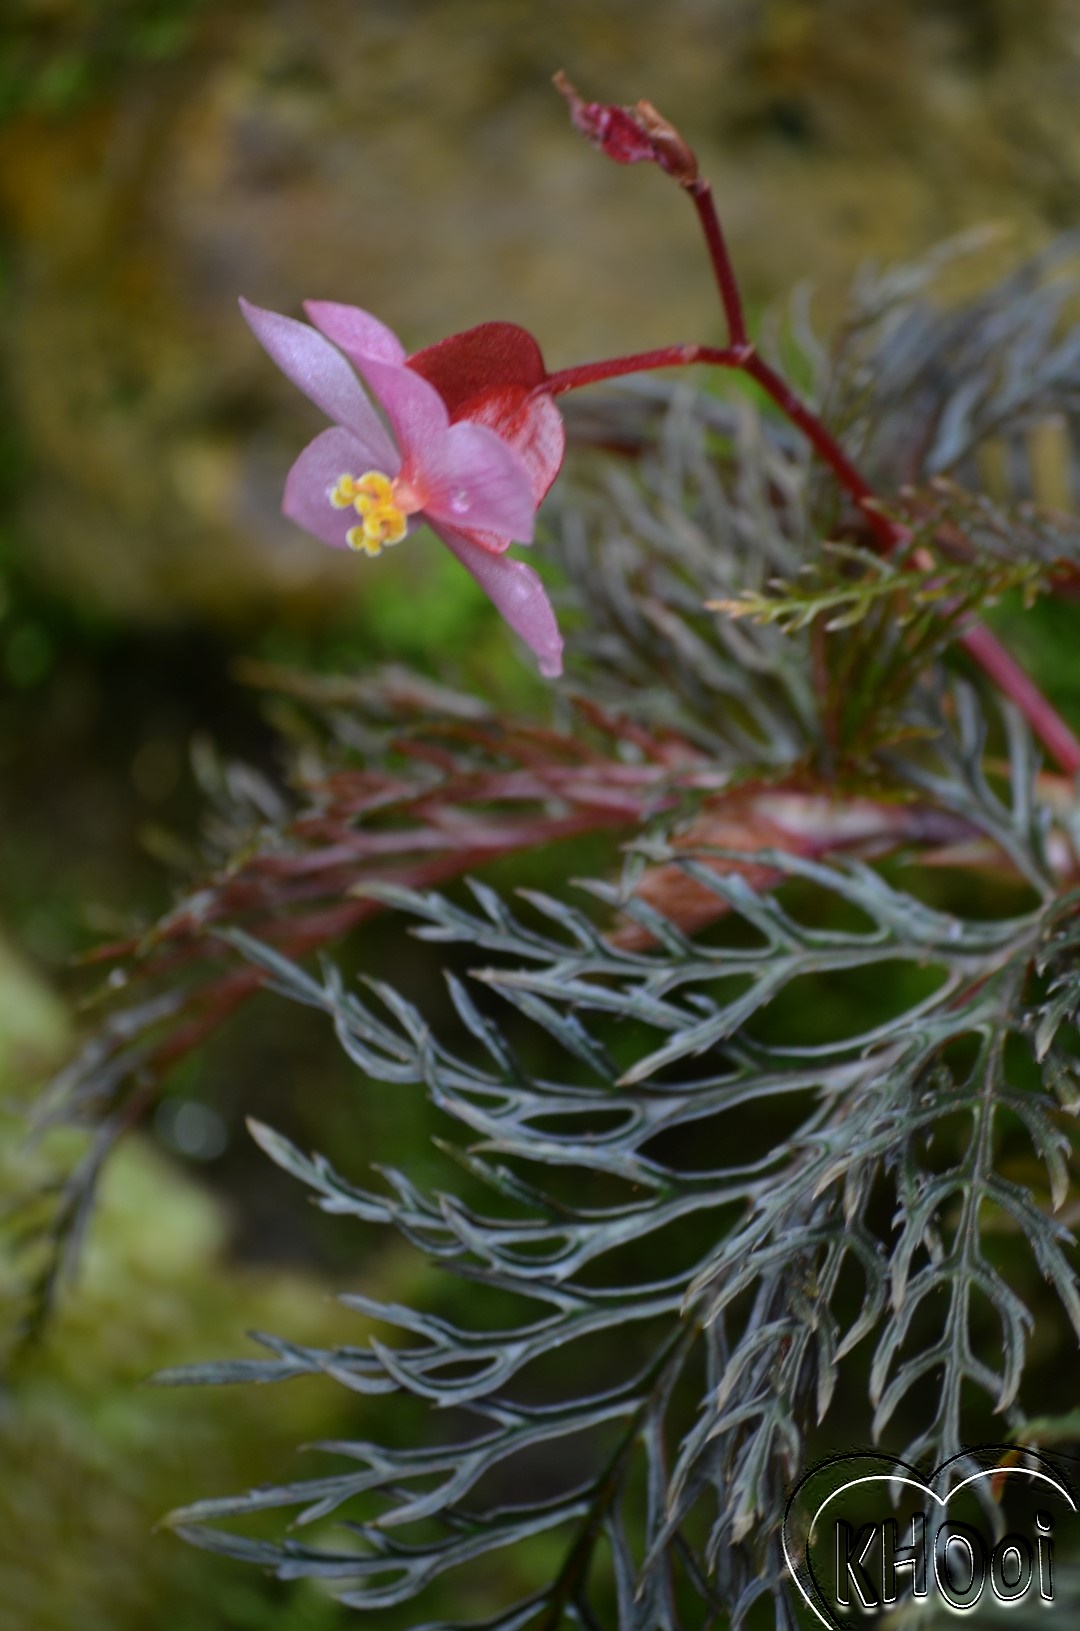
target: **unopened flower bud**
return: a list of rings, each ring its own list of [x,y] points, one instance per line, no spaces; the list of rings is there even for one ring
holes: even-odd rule
[[[688,189],[698,180],[698,166],[695,154],[675,127],[647,101],[640,101],[632,108],[584,101],[561,70],[554,77],[554,84],[568,104],[573,124],[589,141],[616,162],[627,164],[645,161],[653,162]]]

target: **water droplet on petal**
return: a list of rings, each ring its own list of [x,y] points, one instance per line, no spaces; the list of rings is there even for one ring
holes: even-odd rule
[[[455,488],[451,494],[450,499],[450,508],[455,515],[465,515],[471,507],[471,501],[467,490],[463,488]]]

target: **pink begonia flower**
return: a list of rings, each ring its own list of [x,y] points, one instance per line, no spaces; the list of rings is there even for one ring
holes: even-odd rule
[[[327,544],[375,555],[426,522],[482,587],[506,621],[531,647],[545,677],[561,674],[562,641],[548,595],[531,567],[506,555],[510,542],[531,542],[537,508],[558,472],[565,444],[561,415],[542,387],[547,375],[536,341],[512,324],[492,323],[451,337],[410,357],[388,327],[359,308],[327,302],[308,302],[305,308],[315,327],[240,301],[251,330],[278,366],[335,423],[305,448],[287,475],[283,513]],[[389,432],[355,376],[356,367],[389,423]]]

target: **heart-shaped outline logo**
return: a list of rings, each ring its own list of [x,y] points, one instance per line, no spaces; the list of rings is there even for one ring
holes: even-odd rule
[[[926,1479],[918,1468],[879,1451],[854,1451],[824,1459],[807,1472],[792,1489],[785,1509],[781,1538],[786,1567],[805,1604],[827,1631],[854,1631],[867,1621],[840,1617],[829,1604],[811,1564],[811,1542],[816,1524],[827,1506],[852,1488],[877,1484],[906,1485],[920,1491],[943,1510],[956,1495],[982,1479],[1018,1476],[1050,1486],[1075,1514],[1080,1506],[1057,1466],[1037,1449],[1015,1444],[991,1444],[965,1449],[941,1464]],[[842,1483],[830,1483],[829,1492],[817,1503],[806,1529],[800,1562],[793,1557],[792,1519],[800,1496],[811,1483],[845,1467],[855,1469]],[[937,1487],[957,1462],[990,1461],[939,1495]],[[1040,1465],[1002,1465],[1002,1456],[1019,1454]],[[868,1464],[880,1470],[866,1471]]]

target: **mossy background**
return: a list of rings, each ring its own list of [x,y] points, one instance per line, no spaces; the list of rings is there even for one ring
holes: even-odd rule
[[[721,332],[690,211],[660,175],[608,166],[572,135],[548,79],[560,65],[590,94],[624,101],[647,95],[686,129],[712,177],[754,311],[808,280],[824,327],[861,259],[907,257],[966,225],[1003,222],[1017,255],[1077,221],[1080,200],[1080,3],[1070,0],[518,0],[155,0],[8,0],[0,25],[0,1097],[16,1109],[70,1045],[73,1001],[88,988],[69,965],[103,933],[163,908],[171,887],[160,829],[190,839],[197,809],[188,748],[200,735],[272,771],[278,751],[257,699],[232,676],[237,657],[262,656],[353,672],[392,656],[462,679],[509,703],[535,702],[539,689],[482,597],[430,539],[373,566],[331,557],[276,513],[284,469],[318,420],[260,354],[235,311],[237,294],[292,312],[306,295],[353,300],[378,312],[413,348],[490,316],[516,319],[537,333],[552,365]],[[188,1551],[153,1525],[169,1505],[287,1473],[296,1442],[359,1430],[363,1406],[328,1387],[168,1395],[139,1385],[159,1365],[242,1350],[244,1329],[262,1326],[318,1342],[352,1331],[329,1293],[355,1285],[403,1296],[418,1265],[325,1225],[248,1144],[242,1119],[253,1112],[360,1169],[371,1156],[424,1163],[428,1122],[413,1100],[363,1093],[312,1019],[268,1000],[184,1072],[163,1115],[109,1170],[81,1276],[44,1346],[19,1365],[0,1401],[0,1631],[324,1630],[347,1618],[321,1596]],[[1072,610],[1053,608],[1020,644],[1061,705],[1076,704],[1080,677]],[[433,971],[401,937],[384,931],[357,954],[419,990]],[[13,1193],[50,1154],[25,1152],[14,1113],[0,1124],[2,1185]]]

